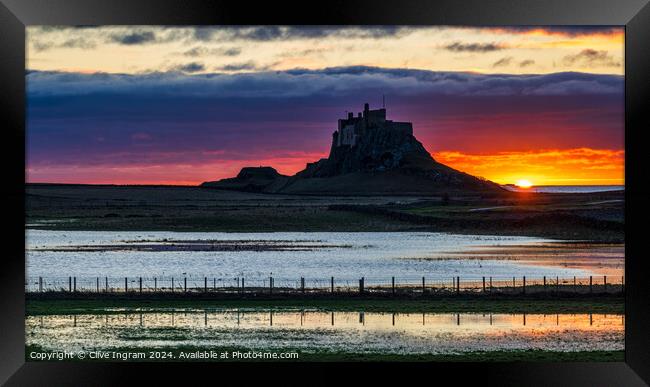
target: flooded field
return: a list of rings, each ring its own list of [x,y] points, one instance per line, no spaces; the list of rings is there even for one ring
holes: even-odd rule
[[[283,311],[230,309],[226,310],[188,310],[159,313],[125,313],[119,310],[105,315],[55,315],[26,317],[26,344],[58,351],[99,350],[197,346],[205,349],[235,347],[248,349],[318,351],[324,349],[337,352],[415,354],[454,354],[476,351],[545,350],[550,351],[571,351],[624,350],[624,316],[597,314],[548,314],[398,313],[331,312],[303,310]]]
[[[425,275],[428,281],[447,281],[456,275],[466,279],[490,276],[497,280],[525,276],[531,278],[552,277],[567,278],[605,275],[621,278],[624,267],[624,244],[569,243],[529,237],[485,236],[419,232],[363,232],[357,233],[327,232],[230,233],[212,232],[134,232],[50,231],[29,229],[27,233],[27,275],[32,278],[39,277],[67,280],[68,276],[91,279],[95,284],[95,277],[183,277],[203,283],[203,278],[231,279],[242,277],[252,280],[274,276],[280,285],[283,279],[294,281],[303,276],[312,283],[319,280],[328,281],[332,275],[343,284],[353,284],[362,276],[368,285],[387,283],[393,275],[400,281],[418,280]]]

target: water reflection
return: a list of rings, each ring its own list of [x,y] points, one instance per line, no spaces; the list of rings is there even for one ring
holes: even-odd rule
[[[124,277],[135,278],[146,274],[144,288],[172,287],[171,277],[188,277],[188,287],[206,287],[205,276],[214,287],[239,286],[239,279],[244,278],[248,287],[265,287],[264,280],[270,271],[277,275],[275,286],[296,288],[301,277],[306,278],[306,287],[328,287],[330,278],[334,275],[337,287],[351,287],[362,275],[369,285],[384,285],[395,275],[399,285],[417,285],[424,275],[428,284],[440,286],[459,274],[463,280],[485,277],[503,278],[526,276],[530,278],[554,277],[566,278],[608,275],[617,281],[624,273],[624,244],[559,243],[549,239],[507,236],[485,236],[421,232],[315,233],[212,233],[55,231],[29,229],[28,233],[26,269],[30,279],[44,277],[45,289],[68,289],[68,276],[78,276],[78,287],[88,290],[100,288],[99,276],[104,276],[104,288],[122,286]],[[261,248],[254,251],[130,251],[134,244],[149,243],[153,240],[193,242],[241,245],[258,244],[271,245],[284,244],[293,245],[316,244],[319,248],[290,248],[281,250]],[[75,249],[85,245],[102,246],[115,244],[124,246],[124,251],[87,251],[80,255]],[[39,289],[39,284],[32,281],[27,285],[34,291]],[[323,246],[350,246],[343,248],[320,248]]]
[[[563,327],[580,330],[597,329],[622,330],[624,326],[624,316],[616,314],[561,314],[543,314],[441,313],[370,313],[366,312],[276,311],[249,311],[241,310],[207,311],[200,312],[177,312],[173,311],[156,313],[120,313],[101,315],[67,315],[31,316],[26,318],[27,327],[39,326],[44,328],[81,327],[177,327],[198,328],[202,327],[255,329],[264,327],[318,329],[332,328],[337,329],[400,330],[430,330],[437,331],[460,328],[477,332],[489,331],[493,327],[515,330],[552,328]]]
[[[455,353],[473,351],[517,350],[538,349],[558,351],[603,350],[624,350],[624,316],[615,314],[501,314],[479,313],[406,313],[340,312],[305,310],[285,311],[233,310],[203,310],[125,313],[116,311],[105,315],[59,315],[26,317],[26,342],[53,350],[171,347],[179,346],[216,347],[242,347],[256,349],[300,348],[306,350],[326,349],[334,351],[397,353]]]

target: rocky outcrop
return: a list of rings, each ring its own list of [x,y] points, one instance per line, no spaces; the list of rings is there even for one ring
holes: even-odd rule
[[[268,190],[272,190],[274,185],[287,180],[288,176],[280,174],[273,168],[268,166],[262,166],[258,167],[243,167],[236,177],[224,179],[212,182],[205,182],[200,185],[206,187],[251,192],[264,192]]]

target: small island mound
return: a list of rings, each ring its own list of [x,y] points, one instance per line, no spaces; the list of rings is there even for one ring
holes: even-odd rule
[[[333,134],[329,157],[307,164],[305,169],[292,176],[282,175],[270,166],[243,168],[236,177],[202,183],[201,187],[206,187],[251,192],[296,194],[339,195],[389,195],[498,194],[508,193],[501,186],[495,183],[454,169],[436,161],[413,134],[412,122],[398,122],[386,119],[386,108],[371,110],[366,102],[363,112],[357,114],[349,113],[347,117],[338,120],[338,128]]]

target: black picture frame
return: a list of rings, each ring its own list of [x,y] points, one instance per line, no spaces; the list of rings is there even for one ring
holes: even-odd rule
[[[0,383],[18,386],[43,385],[107,385],[131,383],[138,375],[149,383],[185,375],[189,378],[204,377],[215,382],[225,382],[224,372],[246,378],[232,383],[252,384],[250,378],[259,377],[262,382],[291,381],[296,369],[312,373],[304,382],[322,382],[329,378],[345,383],[367,378],[369,374],[393,371],[393,365],[372,363],[352,364],[228,364],[218,364],[35,363],[25,362],[24,290],[25,116],[25,25],[170,25],[277,24],[424,25],[618,25],[626,27],[625,64],[626,243],[625,361],[608,363],[447,363],[403,364],[400,373],[422,373],[432,377],[433,382],[447,380],[454,384],[473,382],[503,385],[611,385],[632,386],[650,384],[650,294],[648,290],[648,257],[644,255],[645,221],[650,216],[645,172],[648,144],[646,133],[650,128],[650,9],[649,0],[498,0],[488,1],[472,0],[452,1],[403,0],[390,2],[338,0],[302,2],[250,2],[190,0],[0,0],[0,102],[3,126],[4,190],[6,207],[4,227],[10,249],[3,256],[0,277],[4,293],[0,301]],[[248,372],[249,367],[264,367],[264,372]]]

